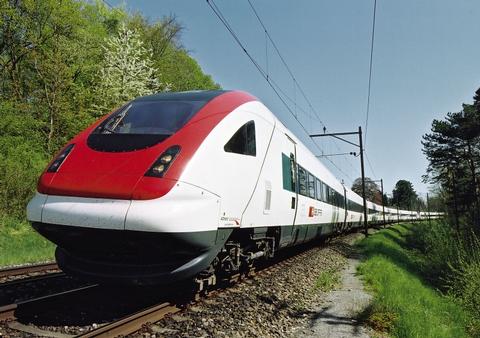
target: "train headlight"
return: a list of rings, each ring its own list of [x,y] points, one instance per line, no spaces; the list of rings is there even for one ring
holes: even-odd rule
[[[49,166],[46,171],[52,173],[57,172],[60,167],[69,154],[73,148],[75,144],[70,144],[64,148],[61,152],[53,161]]]
[[[167,164],[172,161],[173,157],[171,154],[164,154],[166,155],[162,155],[160,159],[160,162],[164,164]]]
[[[165,165],[161,164],[157,165],[153,167],[152,168],[152,172],[156,173],[157,174],[161,174],[163,173],[165,169]]]
[[[170,147],[164,152],[161,155],[153,164],[150,168],[145,174],[145,176],[154,177],[163,177],[179,153],[182,147],[175,145]]]

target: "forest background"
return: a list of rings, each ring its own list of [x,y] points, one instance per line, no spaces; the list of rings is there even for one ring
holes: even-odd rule
[[[36,189],[36,180],[50,159],[69,139],[101,116],[134,97],[161,91],[177,91],[199,89],[216,89],[220,88],[200,67],[180,42],[183,27],[174,16],[165,17],[158,21],[151,21],[139,13],[128,13],[120,8],[110,8],[102,2],[92,2],[68,0],[61,1],[49,0],[40,1],[30,0],[14,1],[0,0],[0,113],[0,215],[23,220],[25,216],[25,206]]]

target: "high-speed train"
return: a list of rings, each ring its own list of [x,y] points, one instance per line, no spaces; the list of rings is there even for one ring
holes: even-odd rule
[[[272,257],[278,250],[320,237],[341,233],[362,225],[363,199],[338,181],[312,153],[255,96],[239,91],[194,91],[192,92],[164,93],[137,98],[104,117],[73,138],[48,165],[39,180],[36,194],[27,206],[28,219],[38,232],[57,245],[56,256],[58,264],[65,272],[99,281],[142,284],[171,282],[201,276],[208,278],[219,274],[237,272],[251,265],[256,259]],[[385,208],[386,222],[426,218],[425,213]],[[368,201],[368,221],[372,224],[383,221],[382,207]]]

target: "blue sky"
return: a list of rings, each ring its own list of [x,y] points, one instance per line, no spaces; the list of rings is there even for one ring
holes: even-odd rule
[[[480,59],[479,28],[480,1],[476,0],[377,0],[377,21],[370,112],[367,140],[367,154],[374,171],[366,164],[367,176],[384,179],[386,192],[390,192],[398,179],[410,180],[418,192],[425,193],[428,187],[421,182],[421,176],[425,173],[427,162],[421,151],[421,136],[429,131],[433,118],[442,118],[447,112],[460,110],[463,102],[470,103],[475,90],[480,87],[479,64]],[[253,4],[316,111],[330,132],[355,130],[360,126],[365,127],[369,56],[373,0],[306,0],[300,1],[252,0]],[[181,41],[203,68],[225,89],[240,89],[250,92],[263,102],[318,155],[317,150],[243,52],[239,48],[204,0],[122,1],[109,0],[112,5],[122,5],[131,11],[138,11],[154,20],[173,13],[185,27]],[[309,108],[270,45],[266,47],[264,34],[246,0],[215,0],[218,6],[250,53],[254,56],[262,67],[266,67],[268,54],[269,74],[291,98],[296,97],[297,107]],[[341,173],[327,161],[322,160],[336,176],[351,186],[351,181],[360,175],[359,159],[351,156],[330,157],[342,169]],[[326,154],[355,151],[350,146],[328,139],[320,139],[316,141]],[[299,118],[310,132],[321,132],[322,127],[319,122],[298,111]]]

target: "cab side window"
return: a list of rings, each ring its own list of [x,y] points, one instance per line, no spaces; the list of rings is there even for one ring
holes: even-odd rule
[[[227,152],[235,153],[239,154],[252,156],[256,156],[256,148],[255,129],[255,125],[254,121],[249,121],[237,130],[230,140],[225,144],[224,149]]]

